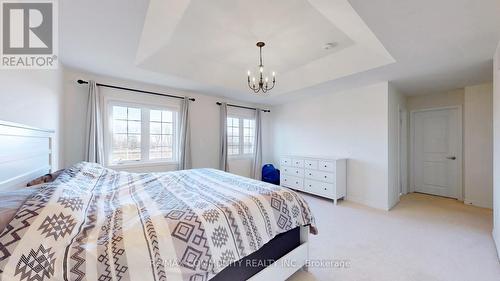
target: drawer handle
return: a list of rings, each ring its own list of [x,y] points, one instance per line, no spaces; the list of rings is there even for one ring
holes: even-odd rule
[[[327,188],[324,188],[324,190],[327,190]]]
[[[298,182],[295,183],[298,184]]]
[[[310,176],[313,174],[309,173]]]
[[[325,180],[327,177],[328,176],[324,176]]]
[[[309,187],[312,187],[311,183],[310,185],[309,183]]]
[[[297,174],[300,172],[296,171]]]
[[[287,179],[284,179],[284,181],[287,181]]]
[[[324,165],[325,169],[327,166],[328,165]]]

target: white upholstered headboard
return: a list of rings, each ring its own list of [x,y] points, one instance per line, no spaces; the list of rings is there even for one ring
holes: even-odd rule
[[[54,131],[26,126],[24,125],[4,121],[0,121],[0,190],[5,190],[14,189],[27,186],[25,184],[33,179],[51,172],[52,164],[52,148]]]

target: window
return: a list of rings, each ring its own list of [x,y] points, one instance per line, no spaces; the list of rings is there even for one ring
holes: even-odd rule
[[[237,155],[241,153],[239,151],[240,147],[240,129],[239,131],[240,125],[240,120],[241,119],[228,117],[227,120],[227,127],[228,149],[228,155]]]
[[[243,141],[244,139],[243,146],[243,154],[253,154],[254,149],[255,127],[255,120],[247,119],[243,119]]]
[[[149,158],[152,159],[173,159],[173,112],[169,111],[161,110],[150,110],[150,135]]]
[[[113,109],[113,129],[112,161],[113,163],[131,160],[141,160],[141,109],[139,108],[114,106]]]
[[[246,118],[234,117],[227,117],[227,127],[228,149],[228,156],[240,156],[249,155],[253,154],[254,149],[255,127],[255,120]]]
[[[175,161],[177,155],[176,150],[177,112],[163,108],[154,108],[141,105],[115,104],[109,105],[110,135],[108,157],[108,164],[123,164],[129,162],[150,162]]]

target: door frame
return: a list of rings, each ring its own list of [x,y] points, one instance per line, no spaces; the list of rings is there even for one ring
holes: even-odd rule
[[[398,140],[398,177],[399,197],[408,193],[408,155],[409,146],[408,143],[408,113],[407,109],[398,105]]]
[[[457,109],[458,113],[457,115],[458,133],[459,137],[458,142],[457,160],[460,164],[458,168],[458,196],[457,200],[463,201],[464,196],[463,175],[463,118],[462,105],[452,105],[454,106],[433,107],[429,108],[417,109],[410,111],[410,152],[409,163],[410,181],[409,192],[415,192],[415,170],[414,159],[415,151],[414,153],[415,123],[415,114],[420,112],[433,111],[445,110],[452,109]]]

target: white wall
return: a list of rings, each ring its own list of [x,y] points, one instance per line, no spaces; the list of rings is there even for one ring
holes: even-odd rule
[[[411,96],[407,97],[407,107],[409,111],[414,110],[430,108],[451,106],[464,104],[464,89],[459,89],[443,93],[439,93],[427,95],[423,95]]]
[[[465,87],[464,114],[464,203],[487,208],[493,208],[493,102],[493,87],[491,83]]]
[[[61,148],[62,138],[61,130],[62,126],[61,111],[63,91],[61,85],[63,69],[61,64],[57,70],[0,70],[0,120],[8,121],[46,129],[50,129],[55,130],[53,153],[53,169],[58,169],[61,165],[63,156]]]
[[[310,156],[337,157],[348,157],[347,182],[347,199],[377,208],[388,209],[388,83],[384,82],[365,87],[336,93],[320,95],[278,106],[272,108],[273,128],[273,148],[274,163],[279,163],[280,156],[288,154]]]
[[[494,209],[494,226],[493,235],[497,248],[497,252],[500,258],[500,46],[499,44],[494,59],[494,83],[493,106],[493,134],[494,138],[493,142],[494,144],[493,173],[494,177],[493,181],[494,185],[494,197],[493,201]]]
[[[406,97],[389,83],[388,110],[389,110],[388,115],[389,136],[388,143],[389,162],[388,173],[389,186],[388,191],[388,207],[389,209],[395,206],[399,201],[399,196],[403,189],[406,189],[407,152],[407,142],[406,125],[403,121],[400,128],[400,113],[401,115],[402,121],[406,120]]]
[[[198,94],[159,86],[95,75],[74,70],[66,70],[64,80],[64,87],[66,94],[64,110],[64,117],[67,123],[66,130],[64,135],[66,155],[64,165],[69,166],[84,159],[84,135],[87,100],[87,87],[76,83],[76,79],[93,79],[100,83],[113,84],[128,87],[180,95],[185,95],[196,98],[196,101],[191,103],[191,132],[192,162],[194,168],[208,167],[213,168],[218,168],[219,154],[219,108],[216,104],[217,101],[226,101],[222,98]],[[229,160],[230,172],[245,176],[250,176],[251,158]],[[164,165],[127,168],[121,169],[134,172],[151,171],[166,171],[178,169],[176,164]],[[104,88],[100,87],[102,93],[106,95],[119,93],[123,95],[131,95],[137,98],[151,101],[151,96]],[[168,104],[179,101],[169,98],[157,98],[157,102]],[[263,120],[264,131],[268,131],[268,117],[264,113]],[[262,141],[265,147],[270,141],[265,133]],[[251,104],[245,104],[238,102],[233,102],[240,105],[255,106]]]

